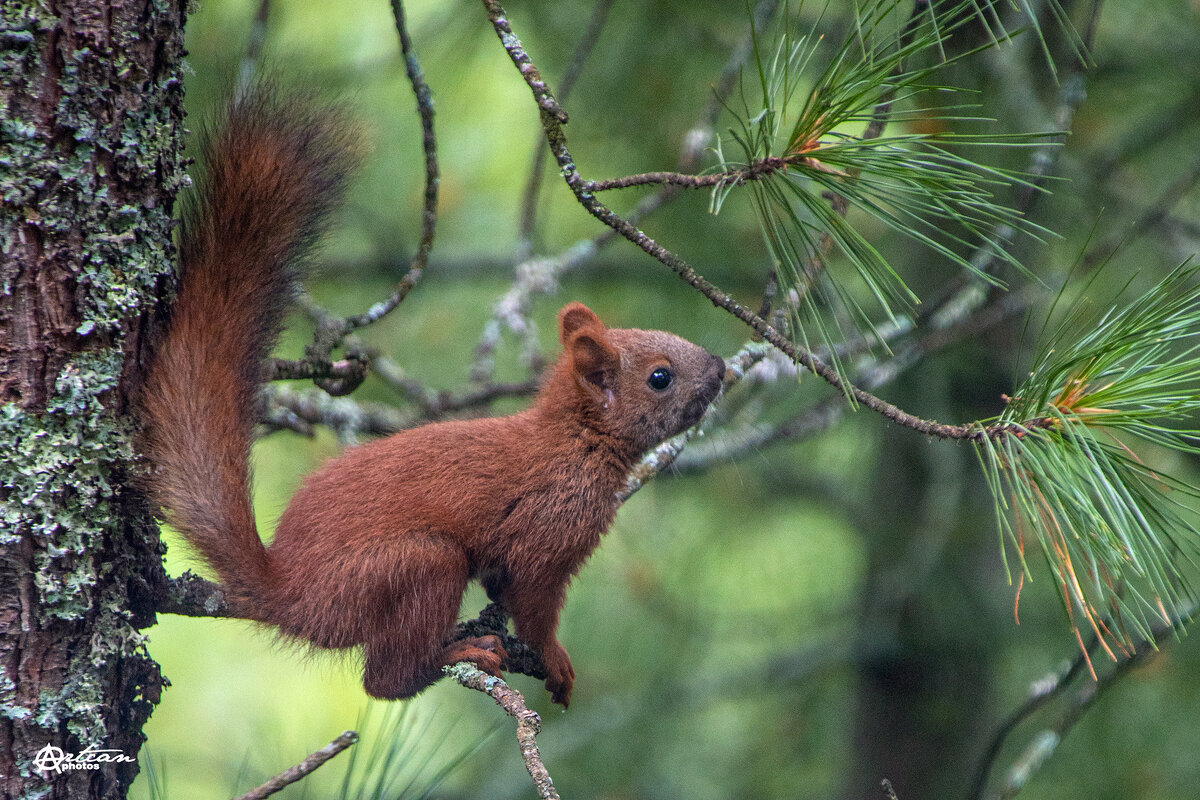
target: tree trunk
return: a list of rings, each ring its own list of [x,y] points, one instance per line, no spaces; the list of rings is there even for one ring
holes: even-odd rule
[[[174,195],[183,180],[181,64],[185,0],[59,0],[5,0],[0,15],[0,142],[0,186],[4,213],[0,219],[0,436],[5,454],[0,471],[0,785],[4,797],[123,797],[136,774],[143,727],[165,682],[137,630],[154,620],[149,588],[162,578],[161,543],[144,503],[128,485],[133,473],[129,403],[152,314],[172,272],[171,213]],[[49,756],[83,752],[110,750],[78,770]]]

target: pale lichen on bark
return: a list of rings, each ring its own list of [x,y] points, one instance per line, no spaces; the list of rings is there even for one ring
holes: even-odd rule
[[[47,779],[32,768],[33,755],[47,743],[74,753],[90,745],[135,755],[163,681],[139,631],[153,616],[143,601],[161,569],[159,539],[141,501],[129,487],[134,462],[130,402],[152,313],[169,283],[174,257],[170,242],[173,194],[185,181],[181,158],[181,72],[183,4],[174,0],[42,3],[6,2],[0,10],[0,204],[0,404],[0,438],[7,455],[0,463],[0,786],[7,797],[122,797],[136,773],[136,764],[122,763]]]

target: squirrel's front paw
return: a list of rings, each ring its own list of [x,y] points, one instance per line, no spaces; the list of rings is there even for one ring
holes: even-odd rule
[[[568,707],[573,686],[575,674],[569,656],[561,646],[556,643],[552,648],[547,648],[541,655],[547,671],[545,686],[551,694],[553,702],[561,704],[564,708]]]

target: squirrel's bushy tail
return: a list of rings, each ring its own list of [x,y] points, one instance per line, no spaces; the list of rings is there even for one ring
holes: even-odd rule
[[[271,580],[269,557],[258,536],[251,502],[249,458],[255,421],[256,397],[266,356],[275,343],[296,288],[297,269],[323,230],[327,217],[339,202],[360,146],[356,130],[339,110],[320,107],[306,97],[281,93],[262,81],[234,98],[202,137],[199,158],[203,169],[182,215],[180,243],[181,273],[179,291],[142,391],[145,431],[144,448],[152,463],[150,499],[163,509],[165,519],[183,534],[217,572],[236,609],[249,616],[262,617]]]

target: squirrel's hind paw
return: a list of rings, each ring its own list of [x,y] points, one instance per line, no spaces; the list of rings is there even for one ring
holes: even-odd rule
[[[489,635],[458,640],[450,643],[443,652],[443,664],[449,665],[459,662],[471,662],[480,670],[498,678],[503,678],[501,670],[507,655],[498,636]]]

